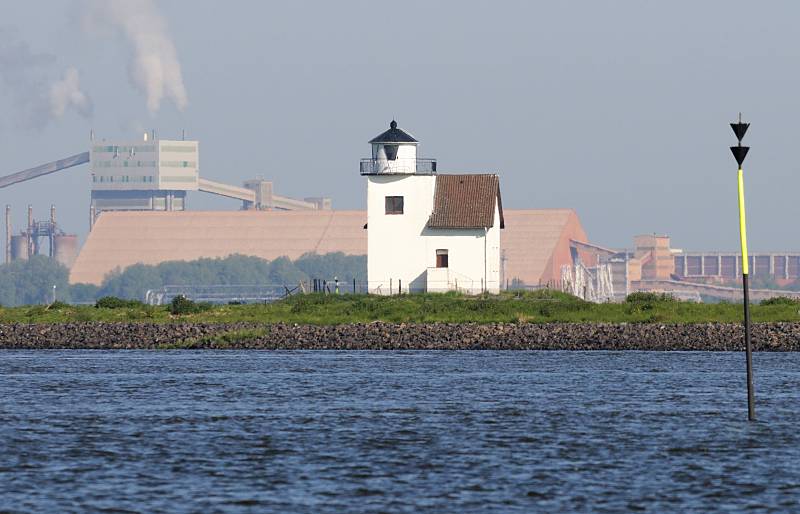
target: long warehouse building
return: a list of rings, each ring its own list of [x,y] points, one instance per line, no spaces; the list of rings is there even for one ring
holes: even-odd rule
[[[188,261],[203,258],[221,258],[235,254],[254,256],[269,260],[284,256],[295,259],[307,253],[321,254],[339,252],[351,255],[367,255],[366,211],[317,210],[313,211],[241,211],[105,212],[98,219],[71,270],[70,283],[100,284],[109,274],[138,263],[153,265],[169,261]],[[503,281],[510,282],[516,279],[530,285],[559,281],[562,265],[574,263],[570,247],[571,241],[588,241],[575,211],[568,209],[537,209],[523,210],[505,209],[505,229],[501,231],[501,275]]]

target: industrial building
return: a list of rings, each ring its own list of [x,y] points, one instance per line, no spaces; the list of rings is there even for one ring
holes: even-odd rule
[[[686,252],[680,251],[673,256],[674,264],[674,275],[690,280],[697,279],[707,279],[712,281],[741,280],[742,258],[740,253],[734,252]],[[785,252],[753,253],[748,256],[750,273],[750,277],[768,277],[774,280],[779,284],[791,282],[800,278],[800,252],[789,253]]]
[[[27,211],[27,221],[26,228],[14,235],[11,207],[6,205],[5,216],[6,233],[5,250],[5,263],[20,260],[26,260],[32,256],[42,254],[43,244],[47,242],[49,256],[68,268],[72,266],[78,254],[78,235],[65,233],[56,222],[56,207],[51,205],[49,218],[43,221],[34,219],[33,206],[29,205]]]
[[[330,199],[321,197],[298,200],[274,195],[271,182],[260,179],[247,180],[242,188],[201,178],[200,167],[199,142],[188,140],[155,140],[155,133],[150,140],[146,132],[141,141],[112,141],[92,142],[89,161],[92,180],[91,195],[91,226],[102,212],[115,211],[183,211],[187,209],[187,191],[199,191],[218,195],[241,201],[243,210],[257,209],[308,210],[332,208]]]
[[[221,258],[235,254],[254,256],[270,260],[283,256],[295,259],[306,253],[342,252],[349,255],[367,255],[366,211],[313,210],[309,211],[252,211],[119,212],[108,212],[99,217],[71,270],[70,283],[100,284],[108,274],[138,263],[153,265],[168,261],[188,261],[203,258]],[[500,233],[501,275],[504,285],[517,280],[529,285],[556,284],[562,265],[572,263],[570,241],[586,239],[575,211],[567,209],[514,210],[505,208],[505,229]]]
[[[101,213],[119,211],[183,211],[187,209],[187,191],[200,191],[241,201],[242,210],[323,210],[332,208],[331,199],[324,197],[312,197],[299,200],[274,194],[271,182],[261,179],[246,180],[243,187],[212,181],[200,176],[199,142],[183,138],[179,140],[156,139],[154,131],[151,136],[145,132],[141,140],[95,140],[92,133],[89,151],[0,177],[0,189],[85,164],[89,164],[91,191],[89,230]]]
[[[681,298],[700,300],[703,296],[735,301],[741,300],[741,289],[737,283],[741,278],[741,255],[736,252],[689,252],[671,247],[670,236],[651,234],[634,236],[634,249],[615,250],[579,241],[570,242],[574,255],[579,249],[582,253],[574,266],[582,269],[587,281],[595,287],[601,277],[606,274],[610,283],[610,294],[608,299],[620,301],[632,292],[643,291],[668,293]],[[754,253],[749,256],[751,276],[770,280],[780,287],[800,278],[800,253]],[[752,289],[753,300],[759,300],[779,295],[800,296],[800,292],[775,289]],[[572,271],[563,268],[562,277]]]

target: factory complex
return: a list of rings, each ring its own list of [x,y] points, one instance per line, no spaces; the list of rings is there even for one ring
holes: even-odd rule
[[[367,290],[376,294],[422,291],[496,292],[511,286],[555,286],[592,301],[616,301],[635,291],[663,291],[698,300],[702,295],[734,299],[737,289],[730,287],[741,269],[741,258],[735,253],[692,253],[670,248],[669,237],[656,235],[636,236],[633,250],[610,249],[590,242],[574,209],[507,209],[501,203],[504,183],[499,173],[453,174],[441,172],[437,160],[418,157],[418,140],[392,122],[388,130],[369,141],[373,154],[358,164],[367,197],[367,210],[335,210],[330,198],[319,196],[296,199],[275,194],[272,181],[252,179],[239,186],[212,181],[200,176],[200,142],[185,139],[159,140],[153,132],[136,141],[90,141],[90,151],[0,178],[0,188],[87,163],[91,171],[90,231],[84,246],[78,250],[78,239],[57,225],[54,207],[46,221],[35,221],[32,207],[28,210],[26,229],[14,234],[10,209],[6,209],[6,263],[42,253],[46,240],[49,254],[70,269],[70,283],[100,284],[109,274],[132,265],[217,258],[240,254],[271,260],[285,256],[293,260],[307,253],[324,254],[334,252],[368,256]],[[800,279],[800,254],[755,254],[749,257],[754,276],[772,277],[780,285]],[[206,192],[239,201],[239,211],[190,211],[186,200],[188,192]]]

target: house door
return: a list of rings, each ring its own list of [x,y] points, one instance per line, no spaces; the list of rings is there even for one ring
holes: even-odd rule
[[[436,252],[436,268],[449,268],[448,250],[446,249],[437,249]]]

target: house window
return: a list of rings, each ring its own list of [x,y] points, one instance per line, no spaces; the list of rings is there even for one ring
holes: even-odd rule
[[[436,252],[436,268],[449,268],[448,253],[448,249],[437,249]]]
[[[396,143],[391,145],[384,145],[384,149],[387,160],[393,161],[397,159],[397,155],[399,147]]]
[[[404,204],[404,196],[386,196],[385,199],[385,213],[388,215],[403,214]]]

